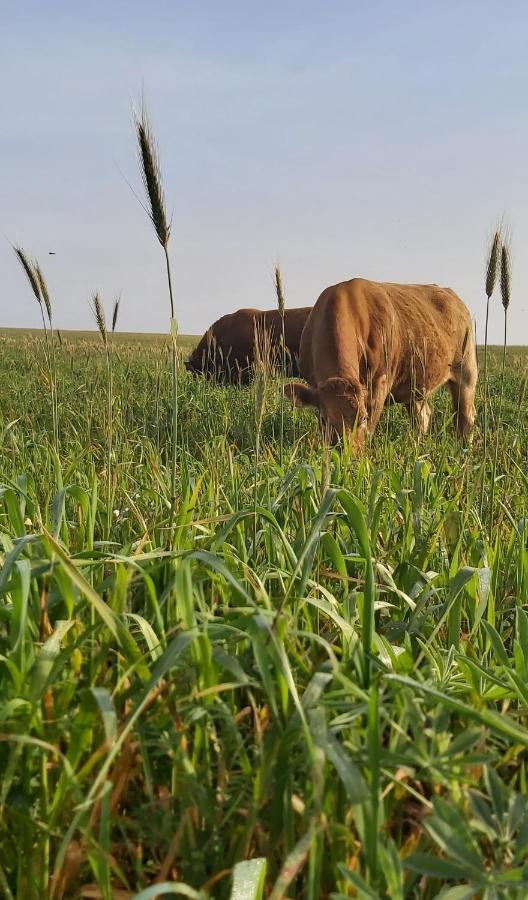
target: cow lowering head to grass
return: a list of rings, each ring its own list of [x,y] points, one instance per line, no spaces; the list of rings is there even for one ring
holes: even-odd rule
[[[355,446],[360,446],[369,432],[373,432],[388,399],[404,404],[422,434],[428,430],[431,414],[428,398],[438,388],[446,383],[451,393],[456,423],[460,434],[465,435],[471,430],[475,417],[474,401],[477,378],[477,364],[470,313],[462,301],[451,289],[430,285],[404,285],[376,282],[355,278],[326,289],[319,297],[306,322],[300,345],[299,368],[308,385],[293,383],[286,386],[286,393],[297,406],[311,406],[317,410],[322,424],[336,437],[345,432]]]
[[[219,319],[207,330],[186,362],[186,368],[196,374],[203,374],[221,381],[235,383],[248,383],[252,377],[255,358],[255,332],[265,330],[268,334],[272,365],[281,366],[281,346],[282,324],[280,313],[277,309],[265,311],[253,309],[241,309]],[[299,374],[298,358],[301,335],[310,311],[310,307],[297,309],[286,309],[284,316],[284,334],[286,353],[286,373],[294,376]]]

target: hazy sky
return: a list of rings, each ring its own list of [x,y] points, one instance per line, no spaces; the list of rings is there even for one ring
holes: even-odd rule
[[[139,189],[130,107],[144,88],[158,139],[173,230],[170,248],[180,331],[198,333],[219,315],[242,306],[273,307],[272,265],[280,259],[289,306],[311,305],[326,285],[358,275],[378,280],[434,282],[455,288],[476,315],[480,337],[484,321],[483,274],[486,242],[496,220],[504,215],[511,228],[513,253],[512,343],[528,342],[528,114],[528,8],[525,2],[346,0],[279,2],[247,0],[133,0],[105,2],[0,2],[2,21],[0,44],[2,163],[0,170],[0,326],[38,326],[38,309],[8,242],[19,242],[42,263],[52,294],[59,328],[92,328],[88,298],[97,288],[109,309],[116,291],[122,291],[121,330],[164,331],[168,329],[168,303],[162,253],[147,219],[120,172]],[[498,296],[493,301],[492,339],[501,338],[502,310]]]

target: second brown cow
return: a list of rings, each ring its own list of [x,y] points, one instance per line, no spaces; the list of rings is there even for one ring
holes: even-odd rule
[[[280,348],[282,329],[282,321],[278,309],[264,311],[247,308],[225,315],[216,321],[203,336],[187,361],[186,366],[189,371],[206,375],[222,381],[244,383],[251,381],[255,357],[255,342],[266,332],[267,338],[262,342],[266,344],[267,362],[276,365],[280,360]],[[294,376],[299,374],[298,359],[301,335],[311,309],[311,307],[284,310],[284,333],[287,358],[287,372]]]

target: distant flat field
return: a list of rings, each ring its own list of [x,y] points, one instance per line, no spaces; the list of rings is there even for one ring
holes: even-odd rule
[[[139,343],[143,345],[161,345],[169,340],[169,335],[161,333],[115,332],[113,339],[119,344],[130,344]],[[95,342],[100,340],[99,332],[94,330],[86,331],[60,330],[60,334],[63,340],[71,342]],[[37,338],[42,335],[42,329],[4,328],[0,328],[0,337],[17,339],[24,338]],[[179,334],[178,343],[181,349],[189,350],[197,344],[201,335],[189,335]],[[528,362],[528,345],[508,345],[508,357],[525,357]],[[489,350],[495,356],[503,349],[500,345],[490,345]],[[478,346],[479,353],[483,350],[483,346]]]
[[[160,333],[148,333],[122,332],[116,331],[113,337],[116,342],[128,344],[138,342],[142,344],[162,344],[169,340],[169,335]],[[62,339],[68,341],[78,341],[85,342],[100,341],[99,332],[95,330],[83,331],[63,330],[59,329]],[[0,328],[0,337],[13,338],[36,338],[42,335],[42,329],[6,328]],[[191,348],[196,345],[199,339],[200,335],[178,335],[178,342],[182,348]]]

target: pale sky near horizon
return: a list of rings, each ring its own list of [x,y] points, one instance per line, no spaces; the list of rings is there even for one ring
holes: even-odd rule
[[[140,190],[130,110],[144,88],[160,150],[167,202],[174,219],[170,246],[178,321],[181,333],[201,333],[214,319],[241,306],[272,307],[275,303],[272,274],[276,259],[281,262],[288,306],[311,305],[325,286],[358,275],[377,280],[439,283],[456,289],[476,316],[479,340],[483,335],[485,246],[495,223],[503,215],[512,232],[513,284],[509,321],[509,343],[528,343],[528,187],[527,172],[528,6],[523,2],[383,0],[282,2],[169,0],[69,3],[52,0],[15,4],[0,0],[2,27],[0,41],[2,164],[0,171],[0,326],[39,327],[38,309],[9,243],[20,243],[40,261],[49,282],[58,328],[92,328],[89,298],[96,288],[109,311],[116,292],[122,291],[121,331],[167,331],[168,305],[163,256],[152,229],[122,175]],[[498,292],[492,301],[491,341],[502,339],[502,309]]]

